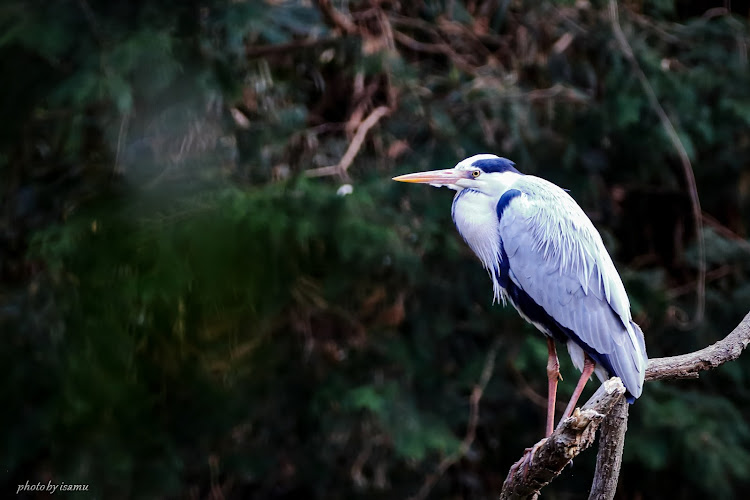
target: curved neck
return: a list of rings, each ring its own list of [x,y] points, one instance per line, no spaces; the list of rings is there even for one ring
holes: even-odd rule
[[[499,223],[496,212],[496,207],[500,197],[491,197],[478,191],[470,189],[464,189],[456,194],[453,201],[452,214],[455,225],[463,238],[478,257],[489,274],[493,281],[495,300],[500,300],[502,292],[502,288],[499,282],[500,264],[502,260],[501,253],[501,240],[499,234]]]

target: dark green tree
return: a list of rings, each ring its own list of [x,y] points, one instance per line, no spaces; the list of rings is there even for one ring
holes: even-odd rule
[[[490,498],[496,496],[509,467],[543,432],[544,340],[512,310],[493,305],[487,276],[451,226],[448,192],[399,187],[389,179],[398,173],[451,166],[471,153],[492,152],[514,159],[522,171],[542,176],[568,189],[595,221],[618,265],[652,357],[695,351],[726,335],[740,320],[750,305],[748,221],[750,217],[750,90],[748,14],[708,2],[649,1],[619,5],[620,25],[644,76],[684,147],[698,188],[704,252],[699,252],[695,212],[683,163],[640,79],[614,35],[609,8],[604,2],[467,2],[271,1],[140,2],[7,0],[0,8],[0,63],[4,70],[0,131],[0,364],[7,369],[0,395],[5,403],[2,491],[10,494],[27,481],[89,485],[90,492],[103,498],[404,498],[429,490],[432,498]],[[743,357],[694,382],[650,382],[631,412],[618,496],[740,498],[750,485],[749,362]],[[575,469],[544,491],[551,499],[578,495],[589,488],[596,458],[590,451],[576,459]],[[703,320],[696,322],[696,282],[705,267]],[[479,401],[471,397],[479,380],[486,382]],[[575,371],[563,360],[566,383]]]

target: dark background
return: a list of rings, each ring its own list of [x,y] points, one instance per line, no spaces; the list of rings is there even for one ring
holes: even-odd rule
[[[701,260],[686,171],[642,84],[615,38],[608,3],[599,1],[165,1],[159,2],[6,0],[0,7],[0,323],[2,496],[10,497],[25,481],[90,485],[73,498],[406,498],[416,493],[445,456],[458,458],[435,485],[430,498],[494,498],[510,465],[543,434],[546,352],[543,338],[512,309],[491,304],[491,282],[450,221],[451,191],[390,182],[399,173],[451,167],[465,157],[486,151],[512,158],[523,173],[542,176],[569,190],[599,228],[625,283],[652,358],[700,349],[727,334],[750,309],[750,91],[748,3],[635,0],[619,4],[620,24],[649,83],[687,151],[700,199],[705,255]],[[693,381],[648,383],[631,412],[618,498],[743,498],[750,487],[750,357],[745,356]],[[545,499],[581,498],[589,490],[595,453],[590,449],[544,492]],[[469,397],[488,356],[497,351],[496,364],[481,401],[475,437],[466,454],[456,457],[469,420]],[[339,163],[363,120],[383,105],[389,110],[367,133],[346,173],[314,170]],[[569,396],[578,375],[562,353],[561,403]],[[707,269],[706,287],[695,294],[702,259]],[[342,184],[352,184],[351,195],[336,194]]]

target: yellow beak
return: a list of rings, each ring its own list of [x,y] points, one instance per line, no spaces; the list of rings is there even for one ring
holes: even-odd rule
[[[420,172],[398,176],[393,178],[394,181],[412,183],[425,183],[435,185],[451,185],[462,179],[471,178],[471,173],[468,171],[453,169],[446,169],[444,170],[439,170]]]

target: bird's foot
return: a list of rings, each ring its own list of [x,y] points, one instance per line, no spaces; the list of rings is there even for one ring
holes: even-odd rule
[[[533,463],[534,456],[539,448],[549,439],[545,437],[530,448],[526,448],[522,457],[515,463],[514,463],[509,472],[509,477],[511,481],[520,470],[522,473],[522,479],[526,481],[529,469]]]

